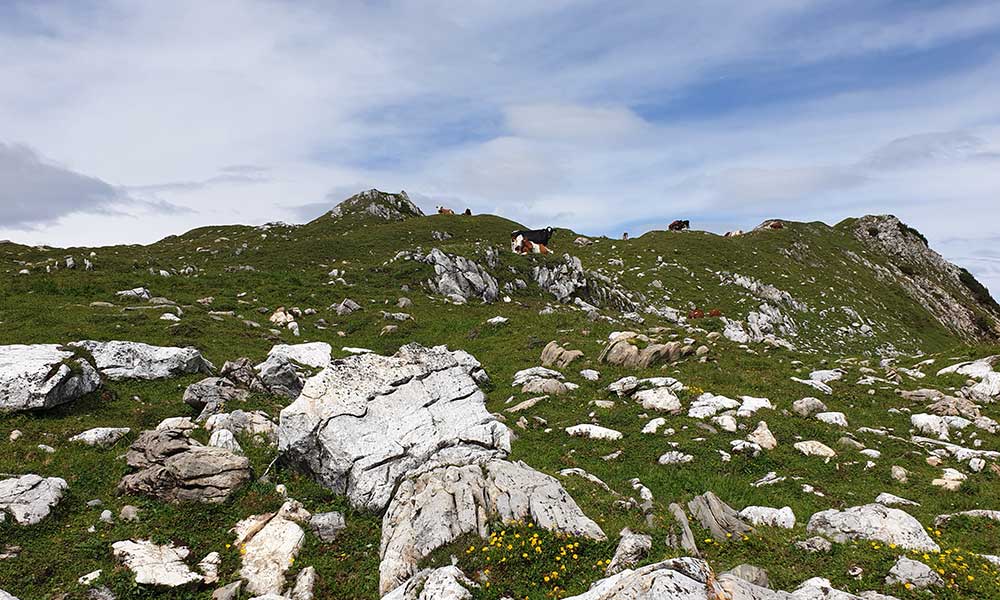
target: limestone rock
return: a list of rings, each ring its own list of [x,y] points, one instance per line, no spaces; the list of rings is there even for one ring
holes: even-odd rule
[[[131,428],[96,427],[82,432],[69,438],[69,441],[80,442],[92,446],[107,447],[113,445],[130,432]]]
[[[778,443],[775,437],[774,437],[765,421],[760,421],[754,431],[747,436],[747,441],[758,444],[762,449],[772,450],[777,447]]]
[[[204,424],[206,430],[213,432],[223,429],[228,430],[236,435],[240,434],[247,435],[273,445],[277,440],[277,426],[263,411],[254,411],[246,412],[239,409],[230,413],[221,413],[209,417]]]
[[[464,534],[474,533],[486,538],[488,523],[493,519],[504,523],[529,519],[540,527],[562,533],[602,540],[606,538],[598,525],[586,517],[556,479],[532,469],[522,462],[512,463],[498,458],[479,464],[443,466],[403,480],[383,518],[380,573],[380,588],[383,594],[393,590],[414,574],[419,560]]]
[[[850,426],[843,412],[820,412],[815,415],[815,418],[820,421],[825,423],[845,428]]]
[[[47,516],[62,498],[68,486],[65,480],[55,477],[44,478],[33,473],[0,481],[0,523],[5,513],[9,513],[18,524],[25,525],[33,525],[38,523]]]
[[[128,540],[115,542],[112,546],[114,556],[134,573],[136,583],[169,587],[176,587],[201,582],[204,578],[190,569],[184,562],[189,554],[188,548],[175,546],[171,543],[163,545],[157,545],[147,540]]]
[[[236,536],[236,545],[241,549],[242,563],[240,574],[245,581],[247,591],[252,594],[281,594],[285,586],[285,574],[292,564],[304,541],[304,532],[300,524],[308,521],[310,516],[297,501],[289,500],[275,513],[252,516],[237,523],[234,529]]]
[[[95,390],[100,384],[100,378],[91,364],[84,359],[75,359],[72,352],[62,350],[55,344],[40,345],[12,345],[0,346],[0,412],[20,410],[46,409],[75,400]]]
[[[248,459],[221,448],[202,445],[186,436],[184,432],[174,429],[144,431],[125,454],[128,466],[138,471],[124,476],[119,484],[119,490],[126,493],[149,495],[171,502],[194,501],[213,503],[222,502],[237,488],[250,480],[251,474]]]
[[[334,361],[318,375],[308,381],[299,398],[280,413],[279,450],[283,457],[335,492],[347,495],[353,506],[384,511],[398,482],[434,457],[444,458],[506,455],[510,448],[511,432],[485,409],[485,397],[471,374],[480,366],[443,347],[427,348],[411,343],[390,357],[367,353]]]
[[[435,276],[426,283],[433,292],[450,298],[453,297],[463,302],[478,299],[485,303],[494,303],[499,295],[499,283],[487,270],[474,261],[462,256],[445,253],[435,247],[425,256],[415,256],[413,257],[434,267]]]
[[[886,585],[901,584],[908,584],[919,589],[935,586],[941,586],[945,583],[936,572],[924,563],[910,559],[904,556],[900,556],[886,578]]]
[[[648,535],[635,533],[626,527],[620,531],[620,540],[610,564],[606,568],[605,575],[610,576],[618,573],[628,568],[632,568],[648,554],[652,547],[652,537]]]
[[[827,459],[832,458],[836,456],[836,452],[821,442],[813,440],[794,443],[794,448],[806,456],[815,456]]]
[[[320,540],[326,543],[332,543],[346,527],[346,523],[343,514],[339,512],[330,512],[313,514],[309,521],[309,527]]]
[[[264,386],[273,393],[292,399],[297,398],[301,391],[307,377],[328,365],[332,355],[332,348],[326,342],[316,342],[303,344],[287,345],[282,344],[272,347],[265,361],[255,367]]]
[[[796,520],[794,513],[791,508],[787,506],[780,509],[762,506],[748,506],[739,512],[739,517],[756,526],[764,526],[788,529],[794,528]]]
[[[889,508],[878,504],[869,504],[839,511],[834,509],[823,511],[812,515],[807,526],[808,531],[822,534],[839,543],[858,539],[880,541],[888,544],[892,543],[902,548],[928,552],[935,552],[940,550],[939,546],[932,540],[918,521],[910,515],[898,509]]]
[[[688,507],[693,517],[697,519],[702,526],[709,531],[714,538],[720,540],[726,540],[727,534],[736,535],[741,535],[751,532],[752,528],[740,519],[736,511],[722,501],[711,491],[696,497],[688,503]]]
[[[583,356],[583,352],[578,350],[570,350],[561,346],[555,341],[550,341],[543,349],[540,359],[541,364],[545,366],[555,366],[563,368],[567,367],[575,360]]]
[[[341,303],[333,307],[338,316],[345,316],[362,309],[362,307],[355,301],[349,298],[345,298]]]
[[[98,372],[112,380],[138,379],[149,380],[169,378],[187,374],[201,373],[210,374],[213,367],[195,348],[160,347],[137,342],[121,341],[100,342],[96,341],[79,341],[68,345],[81,348],[93,355]]]
[[[682,600],[713,600],[717,598],[731,597],[715,579],[711,570],[707,563],[701,560],[690,558],[676,558],[645,566],[635,570],[626,570],[596,582],[585,593],[567,598],[566,600],[655,600],[659,599]],[[773,600],[766,597],[758,597],[758,600]],[[740,598],[753,598],[753,596],[740,596]]]
[[[581,424],[565,428],[566,433],[575,437],[583,437],[593,439],[614,441],[622,438],[622,434],[615,430],[591,424]]]
[[[235,384],[230,379],[219,377],[210,377],[190,385],[186,389],[183,396],[183,401],[193,408],[201,412],[195,421],[202,422],[212,415],[221,412],[227,403],[237,401],[244,397],[244,392],[236,388]]]
[[[469,591],[480,586],[467,578],[457,566],[449,566],[436,569],[426,569],[414,575],[405,584],[398,587],[391,592],[383,596],[383,600],[471,600],[473,594]]]
[[[652,410],[674,414],[680,413],[682,409],[681,401],[669,387],[656,387],[651,389],[641,390],[635,393],[632,397],[646,410]]]
[[[231,431],[227,429],[218,429],[211,434],[208,445],[213,447],[222,448],[238,455],[244,454],[242,448]]]
[[[816,398],[812,397],[806,397],[792,403],[792,411],[799,416],[808,418],[817,413],[822,412],[827,410],[825,404]]]

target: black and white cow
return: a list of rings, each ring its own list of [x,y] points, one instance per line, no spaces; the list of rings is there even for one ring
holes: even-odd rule
[[[524,253],[525,246],[529,246],[525,242],[541,245],[547,247],[550,239],[555,231],[549,226],[548,228],[537,230],[516,230],[511,233],[511,246],[512,252],[519,253]]]

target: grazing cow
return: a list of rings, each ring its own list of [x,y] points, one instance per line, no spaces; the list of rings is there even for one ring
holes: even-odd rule
[[[467,208],[464,212],[463,215],[466,216],[472,216],[472,214],[471,209]]]
[[[628,232],[624,232],[622,236],[622,239],[626,241],[629,239],[629,235]]]
[[[711,317],[720,317],[722,316],[722,312],[718,309],[713,309],[709,311],[708,316]]]
[[[784,227],[783,222],[779,220],[773,220],[768,225],[770,229],[783,229]]]
[[[690,228],[690,222],[687,220],[675,220],[668,226],[669,230],[674,231],[681,231]]]
[[[702,310],[698,309],[694,309],[688,312],[688,319],[699,319],[704,318],[705,314]]]
[[[445,207],[439,206],[437,209],[438,214],[445,215],[455,215],[454,210]]]
[[[725,237],[737,237],[745,234],[743,230],[736,230],[734,231],[726,232],[724,236]]]

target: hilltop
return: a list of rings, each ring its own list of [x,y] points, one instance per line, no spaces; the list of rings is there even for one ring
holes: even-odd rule
[[[377,598],[419,568],[435,568],[393,592],[415,598],[427,585],[458,585],[477,598],[572,597],[625,565],[637,583],[647,576],[708,590],[721,572],[748,562],[766,570],[771,589],[800,590],[784,598],[827,598],[803,583],[816,576],[847,592],[876,591],[907,600],[926,594],[886,579],[901,554],[940,570],[939,598],[999,597],[995,525],[988,515],[937,518],[968,509],[996,509],[1000,483],[997,413],[1000,306],[971,274],[937,255],[923,236],[891,215],[851,218],[834,225],[773,220],[734,238],[698,231],[654,231],[626,241],[556,229],[548,255],[512,255],[509,234],[523,225],[495,215],[424,215],[408,196],[371,190],[355,195],[309,223],[204,227],[145,246],[53,248],[0,243],[0,323],[6,345],[57,345],[40,354],[46,382],[61,373],[83,388],[74,396],[65,384],[55,405],[0,413],[0,478],[32,473],[66,482],[50,514],[33,526],[0,521],[0,588],[22,599],[100,597],[210,598],[215,588],[247,577],[244,556],[254,534],[235,538],[234,525],[258,515],[304,534],[276,591],[292,598],[293,583],[313,577],[316,598]],[[240,448],[242,459],[225,456],[241,481],[213,504],[174,502],[199,484],[134,479],[138,454],[152,456],[154,441],[186,453],[193,446]],[[130,540],[190,547],[186,570],[213,551],[219,553],[218,586],[200,577],[173,588],[140,584],[111,544]],[[920,503],[896,505],[918,528],[888,542],[874,534],[841,536],[809,516],[871,504],[882,493]],[[114,368],[153,369],[156,351],[109,349],[79,340],[120,340],[195,351],[163,377],[111,377]],[[88,446],[68,439],[94,427],[129,428],[108,445]],[[410,414],[372,403],[374,398],[421,398],[434,397]],[[327,537],[302,512],[343,516],[343,525]],[[463,498],[474,508],[424,522],[419,515]],[[733,507],[788,507],[780,519],[766,509],[729,514],[704,492]],[[235,412],[260,411],[254,426],[218,425]],[[6,346],[0,365],[25,365],[23,347]],[[834,544],[813,554],[800,546],[820,532]],[[519,488],[545,507],[518,514]],[[720,532],[706,526],[692,502],[722,520]],[[718,581],[742,590],[748,569]],[[227,393],[197,388],[209,373]],[[515,550],[514,539],[533,539],[532,555]],[[690,517],[691,536],[674,520],[677,510]],[[642,598],[593,592],[584,598]],[[127,505],[139,511],[135,521],[120,516]],[[620,537],[639,550],[623,557]],[[340,409],[352,419],[332,428]],[[313,409],[333,399],[347,407]],[[409,526],[420,550],[407,546]],[[668,561],[698,555],[707,562]],[[77,578],[99,570],[91,584]]]

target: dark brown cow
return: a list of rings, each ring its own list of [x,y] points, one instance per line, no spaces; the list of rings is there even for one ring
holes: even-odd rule
[[[690,228],[690,222],[687,220],[675,220],[668,226],[669,230],[674,231],[681,231]]]
[[[438,214],[445,215],[455,215],[454,210],[445,207],[439,206],[437,210]]]

